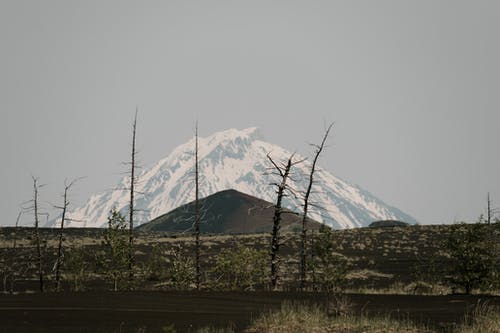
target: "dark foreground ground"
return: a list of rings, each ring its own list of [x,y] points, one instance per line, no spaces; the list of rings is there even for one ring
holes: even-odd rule
[[[326,294],[300,293],[283,293],[257,292],[253,293],[233,292],[86,292],[80,293],[0,295],[0,332],[164,332],[166,327],[173,327],[179,332],[189,332],[201,327],[227,327],[230,323],[238,331],[242,331],[259,314],[279,307],[285,301],[325,304],[327,298]],[[375,295],[348,294],[353,304],[353,312],[371,315],[387,314],[400,319],[410,319],[427,325],[440,331],[445,332],[458,323],[462,322],[466,313],[471,311],[478,302],[486,301],[491,305],[500,305],[500,297],[451,295],[447,296]]]

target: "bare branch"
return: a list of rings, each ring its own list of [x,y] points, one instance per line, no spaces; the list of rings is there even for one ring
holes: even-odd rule
[[[268,152],[267,157],[270,162],[271,162],[274,167],[278,172],[281,177],[285,177],[284,176],[281,166],[280,168],[274,161],[269,154]]]
[[[298,164],[302,163],[308,159],[306,158],[299,160],[291,163],[291,166],[294,166]]]

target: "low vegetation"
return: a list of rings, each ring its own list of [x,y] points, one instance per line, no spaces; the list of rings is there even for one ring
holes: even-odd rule
[[[467,322],[459,327],[456,331],[456,333],[500,333],[500,308],[487,305],[489,303],[482,303],[477,306],[474,310],[468,323]]]
[[[311,235],[305,289],[335,292],[347,291],[370,293],[419,294],[480,293],[497,294],[499,289],[500,245],[500,223],[368,228],[346,230],[334,230],[323,228]],[[137,233],[135,240],[134,282],[130,284],[126,270],[128,257],[127,246],[128,235],[123,217],[112,211],[108,229],[67,229],[65,234],[63,260],[61,264],[61,290],[184,290],[193,288],[195,269],[191,236],[156,232]],[[267,250],[271,238],[268,234],[247,235],[205,235],[201,237],[201,288],[212,290],[267,290],[269,286],[269,254]],[[0,275],[3,292],[37,290],[39,270],[32,230],[28,228],[1,228],[0,233]],[[301,284],[299,253],[301,241],[299,233],[282,234],[283,244],[280,258],[281,275],[280,290],[297,290]],[[50,290],[54,276],[52,269],[57,258],[57,231],[50,229],[40,229],[41,249],[44,260],[43,275],[48,282],[45,287]],[[17,245],[13,249],[13,238]]]
[[[330,295],[330,300],[327,305],[320,302],[303,304],[284,303],[279,311],[268,312],[254,320],[247,328],[247,332],[433,332],[433,327],[421,327],[410,321],[382,315],[390,312],[370,313],[354,311],[347,292],[423,295],[462,293],[498,295],[500,258],[500,223],[485,223],[481,221],[475,224],[364,228],[349,230],[334,230],[323,228],[310,234],[305,286],[300,267],[301,233],[282,233],[279,291],[308,291],[318,295]],[[131,290],[152,291],[183,291],[196,289],[196,269],[192,236],[157,232],[137,232],[134,241],[133,281],[128,279],[128,232],[124,217],[115,211],[110,214],[108,229],[67,229],[65,233],[63,259],[60,263],[60,291],[127,291]],[[255,293],[272,289],[269,282],[270,271],[269,234],[203,235],[200,240],[200,264],[201,268],[200,289],[217,293],[230,291]],[[35,292],[38,288],[39,264],[36,239],[30,228],[0,228],[0,267],[1,287],[5,293]],[[457,333],[499,332],[497,327],[500,317],[498,308],[480,303],[464,320],[465,324],[453,329]],[[54,263],[58,260],[58,230],[38,229],[38,236],[43,263],[46,291],[58,291],[50,288],[55,285]],[[230,327],[222,328],[206,328],[203,332],[228,332],[237,331]]]
[[[219,290],[243,290],[248,291],[260,288],[265,284],[269,275],[267,261],[267,255],[266,251],[254,249],[237,244],[234,248],[227,249],[223,249],[220,254],[216,257],[216,261],[214,266],[210,272],[213,277],[210,283],[211,288]]]
[[[427,333],[432,331],[418,326],[407,320],[395,320],[388,317],[378,317],[356,316],[348,314],[337,316],[329,316],[325,310],[316,306],[298,305],[285,303],[279,311],[267,314],[257,319],[246,332],[258,332],[275,333],[284,332],[324,333],[331,332],[354,333],[362,332],[383,333],[399,332],[412,333]]]
[[[499,276],[498,265],[499,256],[498,245],[498,228],[491,229],[488,224],[482,223],[477,223],[473,224],[461,224],[451,226],[449,236],[445,243],[446,254],[450,260],[450,264],[446,272],[446,282],[454,288],[458,288],[469,294],[475,289],[481,289],[485,290],[490,289],[496,283]]]
[[[362,315],[355,315],[348,313],[333,315],[329,315],[327,310],[314,305],[284,303],[280,310],[268,313],[255,320],[245,332],[251,333],[255,332],[270,333],[308,332],[313,333],[357,333],[361,332],[380,333],[432,333],[437,331],[432,328],[426,327],[420,324],[416,324],[408,320],[400,319],[396,320],[388,316],[382,317]],[[466,322],[451,331],[455,333],[496,333],[500,332],[500,309],[483,304],[477,307],[473,312],[470,322]]]
[[[378,333],[435,333],[441,331],[434,328],[415,323],[407,319],[395,319],[388,316],[369,316],[365,314],[358,315],[348,312],[334,311],[336,314],[331,315],[331,309],[326,309],[316,305],[284,302],[279,310],[266,313],[255,319],[243,332],[250,333],[293,333],[297,332],[306,333],[359,333],[363,332]],[[479,303],[468,320],[454,328],[449,330],[450,333],[500,333],[500,309],[490,306],[486,303]],[[229,326],[224,328],[216,328],[206,327],[195,331],[199,333],[204,332],[210,333],[221,332],[227,333],[236,332],[234,328]],[[173,327],[167,332],[176,332]]]

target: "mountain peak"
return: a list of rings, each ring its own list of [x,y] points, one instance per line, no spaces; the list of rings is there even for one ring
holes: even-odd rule
[[[245,129],[240,130],[233,128],[226,130],[217,132],[205,138],[199,138],[203,141],[210,145],[210,144],[215,143],[219,143],[225,141],[236,141],[241,140],[246,141],[263,140],[263,137],[258,127],[250,127]]]
[[[242,130],[230,129],[199,138],[200,196],[205,197],[223,190],[233,189],[251,195],[269,202],[275,202],[275,187],[268,185],[276,180],[267,171],[269,167],[267,154],[272,152],[274,161],[285,161],[292,153],[281,147],[264,141],[258,128],[251,127]],[[316,182],[313,187],[313,194],[310,199],[323,210],[310,211],[310,218],[336,228],[350,228],[368,225],[375,220],[400,220],[411,223],[416,222],[413,218],[386,204],[363,189],[342,180],[323,170],[316,173]],[[135,190],[145,195],[138,196],[135,205],[142,213],[136,217],[138,224],[144,223],[193,200],[194,196],[194,141],[192,139],[173,150],[168,156],[150,167],[144,169],[138,176],[139,182]],[[109,210],[114,207],[127,215],[129,194],[121,189],[127,188],[129,179],[125,177],[113,190],[92,196],[85,205],[70,212],[69,218],[87,222],[80,226],[105,226]],[[311,166],[309,161],[295,165],[290,185],[298,193],[304,192]],[[284,202],[285,207],[295,211],[300,211],[302,200],[289,195]]]

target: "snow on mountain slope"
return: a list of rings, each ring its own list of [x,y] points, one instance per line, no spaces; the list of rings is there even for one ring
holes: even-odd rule
[[[263,141],[256,127],[243,130],[232,129],[216,133],[206,138],[199,138],[200,196],[204,197],[222,190],[234,189],[271,202],[275,201],[275,188],[269,185],[273,177],[266,172],[271,165],[266,156],[268,152],[275,162],[285,162],[292,153],[276,145]],[[179,146],[169,155],[140,173],[136,190],[144,195],[138,195],[135,205],[140,211],[136,218],[139,225],[146,222],[194,199],[194,138]],[[322,170],[316,173],[316,182],[313,189],[315,193],[311,197],[311,201],[324,210],[310,210],[310,217],[335,228],[349,228],[365,226],[376,220],[395,219],[415,223],[414,219],[395,208],[389,206],[369,193]],[[129,187],[130,177],[124,177],[114,190],[94,195],[82,206],[70,212],[69,218],[85,222],[82,224],[69,222],[69,226],[106,227],[108,213],[114,207],[127,215],[129,194],[122,189]],[[295,166],[292,170],[293,175],[292,187],[301,193],[307,186],[310,163],[307,161]],[[301,201],[288,196],[285,206],[300,212]],[[302,158],[296,155],[297,160]]]

